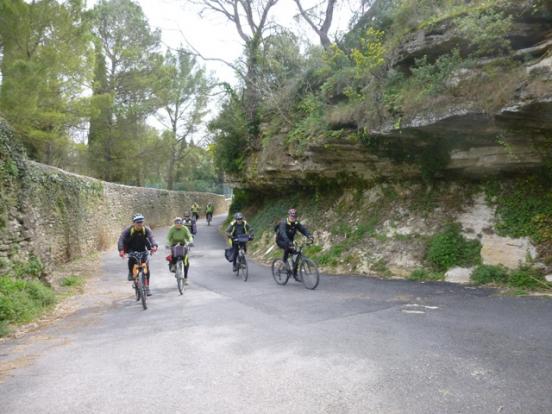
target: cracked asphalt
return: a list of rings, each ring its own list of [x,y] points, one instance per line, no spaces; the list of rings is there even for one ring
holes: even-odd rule
[[[180,297],[173,275],[168,272],[163,250],[152,258],[152,295],[147,312],[140,308],[126,279],[126,265],[114,250],[103,254],[101,270],[80,300],[79,311],[25,336],[0,343],[0,413],[407,413],[411,414],[480,413],[552,413],[552,299],[544,297],[503,297],[488,289],[477,289],[444,283],[421,283],[373,278],[324,276],[314,292],[291,280],[286,287],[274,284],[269,268],[251,263],[248,282],[235,278],[223,255],[224,241],[216,229],[223,219],[219,216],[210,228],[202,220],[191,257],[190,284]],[[154,231],[161,245],[167,228]]]

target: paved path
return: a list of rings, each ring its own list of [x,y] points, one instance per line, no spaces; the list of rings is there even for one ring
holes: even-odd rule
[[[285,287],[275,285],[268,268],[252,264],[247,284],[233,276],[230,265],[223,257],[224,242],[215,228],[201,224],[191,260],[190,284],[182,297],[178,294],[173,276],[169,274],[162,253],[152,259],[153,291],[148,311],[142,311],[125,279],[125,264],[114,252],[104,253],[100,280],[89,284],[89,293],[80,298],[82,310],[40,331],[0,344],[0,413],[406,413],[440,414],[451,413],[552,413],[552,300],[545,298],[516,298],[495,296],[492,290],[466,288],[444,283],[429,283],[350,277],[322,277],[319,288],[313,292],[292,281]],[[166,229],[155,232],[163,241]]]

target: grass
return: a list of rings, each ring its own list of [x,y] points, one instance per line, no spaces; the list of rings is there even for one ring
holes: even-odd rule
[[[438,271],[445,271],[450,268],[456,266],[463,266],[465,267],[475,265],[480,263],[480,255],[481,245],[478,240],[466,240],[462,235],[460,231],[460,225],[456,224],[450,224],[445,227],[443,231],[433,236],[429,242],[426,257],[427,261]]]
[[[510,288],[517,292],[526,292],[524,293],[517,293],[518,295],[525,294],[529,291],[552,290],[552,284],[546,281],[542,274],[537,270],[526,265],[515,270],[509,270],[501,266],[481,265],[474,270],[471,277],[471,281],[478,285],[484,285],[488,284],[503,287]]]
[[[0,276],[0,335],[6,335],[9,330],[8,325],[13,324],[27,323],[31,321],[56,303],[56,294],[52,289],[40,281],[36,280],[25,280],[16,278],[12,276]]]
[[[415,270],[409,275],[408,279],[416,281],[440,281],[444,280],[444,274],[439,272],[435,272],[420,268]]]
[[[60,282],[61,287],[66,287],[77,288],[81,287],[84,285],[85,281],[81,276],[74,275],[70,275],[70,276],[63,277]]]

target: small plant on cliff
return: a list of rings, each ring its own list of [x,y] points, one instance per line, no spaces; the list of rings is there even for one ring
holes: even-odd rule
[[[454,266],[468,266],[476,264],[480,262],[480,255],[481,245],[478,240],[466,240],[462,235],[460,225],[456,224],[448,224],[443,231],[433,236],[429,243],[426,258],[429,263],[437,270],[444,271]]]

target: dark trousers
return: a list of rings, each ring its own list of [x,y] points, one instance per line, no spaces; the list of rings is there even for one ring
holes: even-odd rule
[[[283,251],[283,259],[282,259],[286,264],[289,257],[289,255],[295,252],[294,248],[292,243],[286,244],[288,243],[278,242],[277,243],[278,247],[280,247]]]
[[[238,257],[238,253],[240,245],[243,247],[245,252],[247,252],[247,245],[246,243],[242,243],[232,242],[233,254],[233,263],[234,269],[236,266],[237,259]]]

